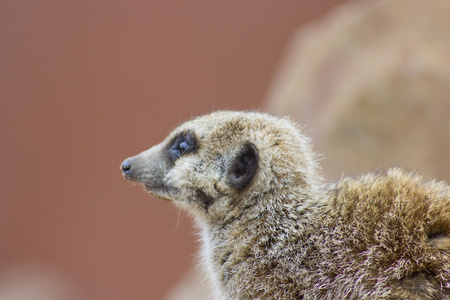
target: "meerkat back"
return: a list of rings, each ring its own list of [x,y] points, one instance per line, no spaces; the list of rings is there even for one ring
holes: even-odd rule
[[[360,283],[349,288],[347,295],[354,295],[350,298],[385,299],[450,299],[450,188],[442,182],[424,182],[420,176],[397,168],[389,170],[386,174],[370,174],[357,178],[344,178],[334,186],[328,213],[330,222],[327,226],[331,232],[336,231],[334,238],[339,246],[328,252],[335,256],[349,249],[354,254],[342,256],[335,262],[340,264],[340,273],[334,280],[335,284],[345,287],[346,275]],[[324,260],[332,260],[331,257]]]

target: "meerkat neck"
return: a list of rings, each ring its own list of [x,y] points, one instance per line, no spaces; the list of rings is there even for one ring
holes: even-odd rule
[[[321,218],[323,208],[328,201],[323,188],[319,184],[314,190],[308,191],[299,188],[294,194],[292,187],[288,189],[286,193],[277,191],[272,194],[265,194],[254,198],[253,201],[235,209],[229,216],[220,222],[208,223],[197,223],[202,230],[202,236],[203,242],[214,246],[212,250],[218,250],[217,245],[225,245],[238,247],[241,240],[247,238],[247,235],[260,238],[264,235],[273,237],[278,236],[281,229],[279,225],[283,224],[286,229],[292,228],[299,224],[303,223],[311,225]],[[289,231],[285,234],[295,234]],[[279,231],[275,235],[273,230]]]
[[[304,216],[310,214],[317,215],[317,212],[328,202],[324,187],[320,183],[309,189],[286,187],[284,193],[282,188],[259,195],[257,195],[250,200],[238,207],[233,208],[229,215],[220,220],[214,220],[214,222],[202,223],[201,227],[205,226],[213,231],[220,232],[225,232],[231,225],[241,228],[245,228],[250,222],[263,222],[267,224],[270,222],[279,222],[280,217],[285,222],[290,221],[290,218],[286,219],[285,211],[293,218],[292,221],[296,222],[295,216]]]
[[[321,211],[325,201],[322,197],[316,197],[323,194],[318,192],[314,197],[303,191],[296,193],[275,193],[271,195],[266,194],[250,205],[241,208],[239,212],[229,218],[225,222],[218,224],[200,224],[202,241],[201,254],[202,264],[216,291],[232,290],[231,286],[238,284],[233,277],[236,272],[240,273],[249,267],[247,263],[257,257],[265,257],[260,263],[271,261],[270,257],[277,255],[279,249],[285,248],[293,241],[301,241],[305,239],[320,225]]]

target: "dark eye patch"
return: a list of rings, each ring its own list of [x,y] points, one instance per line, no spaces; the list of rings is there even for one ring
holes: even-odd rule
[[[197,145],[196,138],[192,133],[186,132],[185,133],[181,133],[173,139],[173,140],[169,145],[168,149],[167,150],[169,158],[172,162],[174,162],[179,158],[185,154],[195,152],[197,149]]]

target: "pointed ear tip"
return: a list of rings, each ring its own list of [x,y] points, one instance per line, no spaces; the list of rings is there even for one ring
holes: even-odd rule
[[[259,153],[256,147],[253,143],[249,142],[248,142],[244,144],[242,149],[238,157],[248,157],[252,159],[258,159]]]
[[[244,145],[244,149],[246,149],[246,151],[251,151],[256,153],[257,155],[258,151],[256,147],[253,143],[249,142],[246,142]]]

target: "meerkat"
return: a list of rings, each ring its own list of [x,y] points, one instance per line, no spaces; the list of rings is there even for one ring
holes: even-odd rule
[[[193,119],[176,128],[162,143],[124,161],[121,166],[124,177],[129,180],[142,183],[148,192],[162,199],[170,200],[193,215],[201,231],[201,261],[215,290],[216,299],[450,299],[450,187],[441,182],[424,181],[418,175],[395,168],[383,173],[373,173],[358,177],[344,177],[335,183],[325,183],[321,176],[317,156],[313,150],[310,140],[295,123],[286,118],[281,118],[262,113],[222,111]]]

